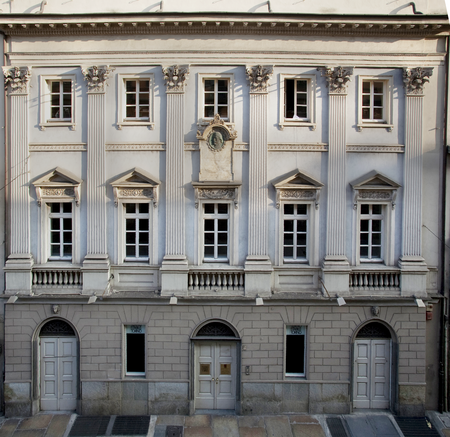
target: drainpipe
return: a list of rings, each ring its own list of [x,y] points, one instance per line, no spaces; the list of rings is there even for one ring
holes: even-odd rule
[[[447,188],[448,155],[449,151],[448,141],[449,91],[450,69],[449,56],[450,50],[449,45],[450,41],[448,35],[446,38],[446,61],[444,114],[443,145],[442,180],[442,192],[441,205],[442,209],[441,222],[441,281],[441,293],[443,296],[441,312],[440,371],[440,383],[439,410],[442,412],[448,412],[448,398],[449,388],[448,384],[449,358],[448,331],[448,327],[449,305],[447,277],[448,270],[446,252],[447,224],[446,204]]]

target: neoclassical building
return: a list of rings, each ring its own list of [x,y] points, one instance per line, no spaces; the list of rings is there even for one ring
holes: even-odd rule
[[[298,3],[288,6],[279,1],[229,3],[226,13],[218,2],[184,2],[169,0],[156,4],[109,2],[109,6],[42,2],[39,7],[26,0],[11,2],[0,18],[4,41],[5,116],[5,189],[0,195],[6,206],[4,264],[4,395],[6,416],[31,415],[40,411],[73,410],[86,415],[127,414],[192,414],[199,410],[232,410],[239,414],[308,413],[346,413],[360,409],[387,409],[402,415],[415,415],[444,406],[447,362],[443,354],[444,302],[442,203],[445,155],[448,19],[441,1],[421,1],[400,8],[387,3],[372,11],[356,2],[346,2],[341,11]]]

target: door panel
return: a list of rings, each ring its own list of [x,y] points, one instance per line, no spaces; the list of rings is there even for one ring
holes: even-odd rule
[[[354,408],[373,408],[384,409],[389,408],[390,400],[390,364],[391,340],[377,340],[363,339],[355,341],[354,350],[354,389],[353,402]]]
[[[195,409],[235,409],[236,395],[236,344],[229,342],[202,342],[195,345]]]
[[[71,337],[61,338],[55,338],[41,337],[41,410],[45,411],[52,410],[72,410],[76,409],[77,394],[77,344],[76,339]]]

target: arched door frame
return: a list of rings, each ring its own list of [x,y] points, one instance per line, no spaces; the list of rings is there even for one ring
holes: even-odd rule
[[[386,327],[390,333],[391,347],[391,359],[390,368],[391,372],[390,385],[390,410],[394,413],[398,411],[398,341],[396,333],[388,323],[381,319],[375,317],[362,322],[354,331],[351,338],[351,368],[350,401],[352,411],[353,409],[353,401],[355,374],[355,342],[361,329],[372,323],[379,323]]]
[[[241,339],[238,330],[228,321],[220,318],[210,318],[198,324],[193,330],[190,336],[190,354],[189,377],[189,404],[190,414],[195,414],[195,344],[204,341],[228,341],[236,343],[236,413],[240,415],[241,405]],[[212,323],[217,323],[225,325],[229,330],[228,332],[234,335],[198,335],[201,330]]]
[[[41,373],[40,358],[40,334],[43,327],[48,323],[54,320],[59,320],[65,323],[71,327],[75,334],[77,351],[77,405],[76,412],[80,413],[81,409],[80,396],[81,391],[80,370],[80,338],[79,333],[75,326],[68,320],[58,316],[56,317],[50,317],[42,321],[35,329],[32,339],[32,414],[34,415],[40,411],[40,395],[41,397],[40,389]]]

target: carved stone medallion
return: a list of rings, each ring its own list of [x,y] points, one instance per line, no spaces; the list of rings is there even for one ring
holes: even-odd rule
[[[224,138],[222,134],[219,130],[213,130],[209,135],[207,140],[208,148],[214,152],[218,152],[222,150],[225,144],[225,142]]]

